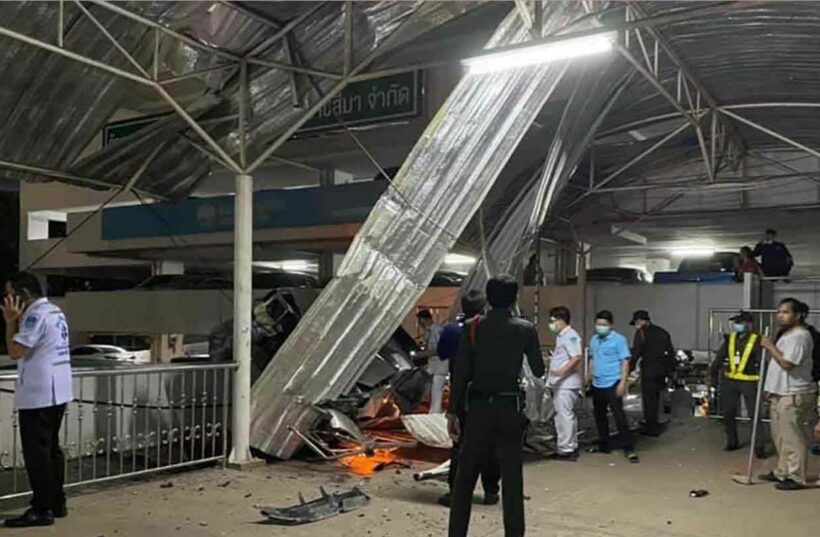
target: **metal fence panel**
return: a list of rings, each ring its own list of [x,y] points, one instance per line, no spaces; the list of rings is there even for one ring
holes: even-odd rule
[[[137,476],[165,470],[216,461],[224,461],[228,454],[228,437],[232,380],[236,367],[234,363],[200,365],[135,367],[98,370],[77,370],[73,372],[75,401],[68,403],[60,435],[66,461],[66,488]],[[0,500],[30,495],[20,443],[18,416],[13,404],[17,374],[0,375]]]

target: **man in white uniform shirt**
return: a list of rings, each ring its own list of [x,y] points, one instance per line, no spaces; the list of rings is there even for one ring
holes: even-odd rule
[[[568,308],[561,306],[551,309],[549,329],[556,335],[556,343],[550,366],[548,385],[552,391],[555,413],[555,424],[557,440],[557,451],[553,458],[557,460],[573,462],[577,460],[578,453],[576,404],[580,398],[583,385],[582,368],[582,345],[580,335],[570,326],[571,314]]]
[[[5,283],[2,311],[5,322],[5,340],[9,356],[17,362],[18,379],[15,391],[15,405],[18,412],[22,450],[32,492],[31,508],[21,516],[4,521],[7,527],[49,526],[54,524],[55,517],[60,518],[67,516],[65,495],[63,491],[64,471],[64,458],[59,443],[59,432],[67,403],[73,399],[68,326],[63,312],[43,296],[42,289],[36,277],[27,273],[17,273]]]
[[[788,298],[781,301],[776,315],[778,323],[782,328],[775,344],[767,338],[762,339],[761,344],[768,352],[771,358],[765,382],[764,390],[770,402],[771,412],[771,429],[777,455],[777,468],[768,474],[761,475],[759,479],[777,483],[775,488],[785,491],[805,489],[809,447],[809,441],[805,425],[813,412],[817,397],[817,385],[812,379],[812,365],[813,339],[804,322],[810,310],[807,305],[793,298]]]
[[[430,311],[425,309],[420,311],[417,315],[418,322],[424,332],[425,344],[425,349],[417,358],[427,358],[427,371],[432,377],[430,414],[443,414],[443,392],[446,385],[449,368],[448,361],[440,359],[437,354],[437,350],[442,328],[435,321]]]

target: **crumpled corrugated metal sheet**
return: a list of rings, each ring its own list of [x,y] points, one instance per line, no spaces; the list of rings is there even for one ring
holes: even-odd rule
[[[479,6],[473,2],[430,2],[426,3],[382,1],[378,2],[354,2],[354,56],[358,62],[380,47],[388,36],[392,36],[390,45],[381,49],[383,53]],[[252,110],[248,121],[248,154],[251,161],[301,116],[305,110],[293,106],[289,73],[284,71],[251,65],[248,70]],[[202,140],[186,128],[179,129],[179,121],[172,117],[159,126],[157,140],[163,140],[167,144],[148,169],[145,178],[138,183],[142,189],[176,197],[186,196],[213,166],[207,157],[198,152],[178,135],[182,133],[203,145]],[[304,64],[316,69],[339,73],[343,66],[344,12],[346,2],[328,2],[305,21],[295,27],[291,36],[292,47]],[[128,138],[74,167],[76,173],[92,176],[112,174],[116,177],[129,177],[151,153],[151,145],[132,147]],[[239,111],[239,78],[233,77],[218,93],[219,102],[198,114],[198,119],[204,122],[237,115]],[[240,152],[237,120],[205,125],[206,130],[234,158]],[[280,41],[259,57],[280,62],[288,62]],[[310,95],[310,101],[315,102],[317,97],[306,78],[300,77],[301,93]],[[324,78],[315,78],[316,83],[323,93],[328,91],[337,81]],[[245,48],[251,49],[256,40],[250,38]],[[316,6],[312,3],[305,3],[312,9]],[[208,66],[196,64],[197,69]]]
[[[251,445],[262,451],[281,458],[290,458],[301,443],[288,429],[310,430],[317,417],[310,405],[337,398],[351,388],[387,336],[400,324],[485,197],[517,145],[566,72],[569,62],[557,62],[547,65],[465,76],[430,124],[394,180],[394,185],[378,202],[348,252],[336,278],[327,287],[253,388]],[[579,2],[545,2],[545,32],[564,27],[583,14]],[[509,14],[487,46],[494,47],[525,41],[528,35],[516,13]]]

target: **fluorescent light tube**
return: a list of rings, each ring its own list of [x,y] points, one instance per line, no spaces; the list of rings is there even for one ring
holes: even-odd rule
[[[603,33],[540,44],[493,52],[463,60],[462,63],[467,69],[470,74],[484,73],[523,67],[607,52],[611,50],[616,38],[616,32]]]

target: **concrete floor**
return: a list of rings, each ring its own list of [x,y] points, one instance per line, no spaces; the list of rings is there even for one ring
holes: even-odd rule
[[[364,482],[332,466],[290,463],[259,467],[243,472],[208,469],[71,497],[70,516],[52,528],[16,531],[26,536],[111,537],[224,536],[353,537],[436,537],[446,535],[447,511],[434,503],[445,487],[438,483],[415,483],[409,470],[387,470]],[[630,466],[619,453],[608,456],[586,455],[577,464],[541,461],[529,463],[524,471],[529,535],[549,537],[610,537],[759,536],[796,537],[817,535],[820,524],[820,489],[785,493],[763,483],[748,488],[731,482],[730,475],[744,468],[745,454],[723,454],[720,425],[698,420],[675,424],[661,439],[643,440],[639,447],[643,463]],[[330,490],[352,486],[360,482],[373,501],[366,508],[315,524],[289,528],[263,524],[256,504],[281,506],[296,503],[298,491],[313,499],[321,484]],[[479,537],[502,536],[500,507],[475,507],[470,535]],[[708,498],[690,499],[689,491],[696,488],[710,491]],[[0,505],[0,515],[13,514],[12,506]],[[173,488],[160,487],[171,480]]]

